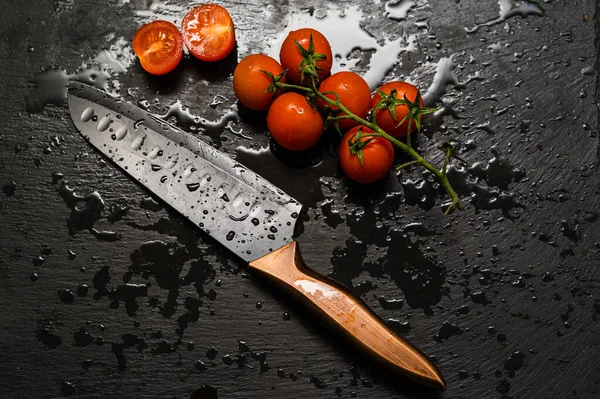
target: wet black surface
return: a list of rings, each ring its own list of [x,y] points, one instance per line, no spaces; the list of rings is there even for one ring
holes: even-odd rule
[[[384,1],[331,2],[309,9],[309,1],[225,3],[237,25],[237,53],[214,66],[186,58],[173,74],[158,78],[146,75],[132,57],[129,41],[139,24],[158,17],[179,23],[189,5],[181,1],[130,0],[88,2],[60,0],[31,2],[10,1],[1,15],[0,208],[0,397],[45,397],[310,398],[314,397],[597,398],[599,390],[600,278],[600,211],[596,87],[595,8],[594,1],[400,1],[398,6]],[[436,395],[388,375],[336,340],[278,291],[248,274],[242,263],[139,186],[87,144],[73,126],[64,103],[65,84],[71,78],[104,88],[179,124],[262,174],[306,205],[298,238],[307,264],[351,287],[392,327],[432,357],[448,381],[448,392]],[[329,139],[299,160],[269,146],[264,117],[236,107],[230,81],[237,58],[280,42],[285,25],[298,26],[304,20],[324,31],[343,63],[366,75],[372,85],[382,76],[410,79],[421,87],[427,102],[444,106],[428,120],[418,146],[427,157],[441,163],[443,156],[437,147],[450,139],[462,141],[459,154],[469,165],[454,164],[449,172],[467,210],[444,217],[441,209],[446,199],[430,175],[416,168],[364,188],[347,182],[338,170]]]

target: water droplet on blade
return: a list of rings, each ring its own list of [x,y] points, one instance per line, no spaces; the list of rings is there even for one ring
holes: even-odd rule
[[[193,192],[197,190],[200,186],[200,184],[198,183],[188,183],[190,184],[186,184],[186,186],[190,192]]]
[[[104,116],[106,117],[101,118],[99,122],[98,123],[98,129],[101,133],[102,132],[108,129],[108,128],[112,122],[112,118],[108,116]]]
[[[81,121],[86,122],[90,121],[94,115],[95,112],[93,108],[92,107],[88,107],[82,112],[81,117]]]

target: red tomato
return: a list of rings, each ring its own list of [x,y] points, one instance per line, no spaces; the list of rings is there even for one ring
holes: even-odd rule
[[[228,11],[222,6],[215,4],[204,4],[191,9],[182,20],[182,25],[183,39],[187,48],[193,56],[203,61],[212,62],[221,60],[231,53],[235,46],[235,31],[233,21]]]
[[[334,74],[323,81],[319,87],[320,93],[331,92],[335,92],[343,105],[356,115],[364,119],[371,107],[371,91],[366,81],[359,75],[353,72],[342,71]],[[341,130],[346,130],[358,124],[359,123],[351,119],[341,119],[337,121]],[[333,111],[339,111],[338,107],[332,106],[326,103],[322,100],[318,100],[317,104],[321,107],[327,106],[331,107]],[[325,96],[335,101],[337,99],[332,93]],[[340,115],[344,114],[340,112]]]
[[[143,69],[152,74],[159,75],[165,74],[173,70],[179,63],[182,57],[182,51],[183,47],[182,36],[177,27],[170,22],[162,20],[157,20],[140,27],[135,34],[132,43],[133,51],[139,59]]]
[[[280,62],[284,69],[288,69],[287,76],[288,81],[295,84],[299,84],[310,85],[309,75],[301,82],[302,73],[301,67],[304,57],[295,44],[296,40],[304,49],[309,50],[310,40],[311,34],[314,44],[314,53],[308,58],[311,58],[315,67],[316,73],[321,80],[329,76],[331,70],[333,59],[330,45],[326,38],[319,32],[313,29],[307,28],[303,28],[289,33],[282,45],[280,52]]]
[[[236,96],[243,105],[253,110],[267,110],[275,98],[281,91],[265,93],[272,81],[270,77],[262,71],[266,71],[271,73],[275,78],[283,72],[283,68],[277,61],[270,57],[262,54],[253,54],[246,57],[240,61],[235,70],[233,76],[233,88]],[[280,82],[285,82],[285,75]]]
[[[349,141],[354,139],[359,130],[362,129],[362,135],[359,141],[364,142],[371,138],[369,134],[374,132],[370,129],[362,126],[356,126],[347,132],[342,139],[339,148],[339,157],[341,166],[348,178],[359,183],[370,183],[380,179],[386,175],[392,167],[394,158],[394,149],[392,143],[386,139],[381,137],[375,137],[362,148],[363,165],[360,160],[357,154],[352,153]]]
[[[403,104],[395,107],[396,118],[395,120],[389,110],[384,108],[379,110],[375,113],[377,125],[389,134],[395,137],[407,137],[409,121],[408,119],[399,126],[399,122],[408,114],[408,107]],[[405,95],[409,101],[414,102],[417,96],[418,90],[415,86],[409,83],[400,81],[394,81],[385,84],[378,89],[382,92],[389,95],[394,88],[396,91],[396,98],[403,99]],[[376,92],[372,100],[372,105],[374,109],[381,100],[381,96]],[[416,126],[414,121],[411,122],[411,133],[415,130]],[[420,107],[424,106],[422,98],[420,98]]]
[[[304,150],[309,148],[318,142],[323,132],[324,124],[321,114],[312,107],[307,101],[305,97],[297,93],[291,92],[287,92],[276,98],[269,110],[266,118],[269,131],[274,140],[285,149],[296,151]]]

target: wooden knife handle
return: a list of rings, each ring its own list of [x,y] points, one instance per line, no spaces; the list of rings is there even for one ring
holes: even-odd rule
[[[269,254],[250,263],[251,268],[260,272],[272,281],[299,299],[336,330],[345,335],[352,342],[386,366],[394,371],[429,387],[442,391],[446,390],[446,384],[441,374],[426,356],[404,339],[396,334],[358,298],[354,296],[342,285],[309,269],[302,260],[297,244],[295,241]]]

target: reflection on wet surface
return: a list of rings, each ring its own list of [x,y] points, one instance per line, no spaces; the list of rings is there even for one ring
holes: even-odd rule
[[[452,20],[432,2],[406,1],[379,1],[343,9],[336,6],[298,9],[289,4],[270,5],[260,10],[275,33],[269,43],[248,28],[240,34],[274,53],[287,30],[307,25],[323,29],[333,43],[338,68],[353,68],[366,75],[371,85],[398,77],[418,84],[428,105],[442,107],[424,121],[425,131],[418,143],[421,152],[439,163],[443,157],[436,147],[451,139],[460,142],[459,153],[466,163],[454,162],[447,173],[468,208],[464,213],[442,217],[443,192],[431,175],[416,167],[364,188],[346,181],[337,166],[335,133],[300,158],[289,155],[269,142],[262,115],[251,114],[234,103],[228,71],[213,77],[188,60],[174,80],[148,81],[131,57],[128,41],[117,35],[100,46],[81,69],[51,67],[32,77],[27,107],[32,119],[53,116],[65,102],[68,80],[79,80],[137,102],[164,120],[217,146],[303,203],[308,210],[302,217],[302,250],[318,269],[355,290],[398,333],[405,334],[437,358],[453,391],[487,389],[507,396],[520,393],[533,370],[566,367],[573,358],[528,339],[528,334],[547,341],[582,339],[577,330],[599,315],[592,293],[595,284],[584,265],[597,259],[600,244],[593,234],[598,218],[596,180],[597,123],[588,108],[593,107],[595,53],[581,44],[577,27],[556,29],[552,23],[568,11],[562,3],[501,0],[490,5],[461,1],[443,5],[461,10],[461,20]],[[78,370],[134,371],[139,362],[185,361],[175,367],[188,373],[223,377],[229,368],[261,384],[275,384],[257,379],[277,376],[284,384],[305,383],[324,395],[350,396],[357,390],[365,396],[388,390],[360,364],[326,371],[294,359],[304,344],[287,343],[296,353],[263,342],[277,340],[286,323],[303,329],[301,314],[294,309],[269,309],[281,296],[253,283],[236,290],[248,277],[227,252],[137,185],[114,178],[120,172],[72,135],[54,132],[34,141],[20,140],[14,147],[14,156],[29,155],[36,168],[50,189],[42,194],[59,216],[52,225],[69,242],[23,254],[26,284],[48,288],[48,306],[40,313],[33,334],[42,348],[62,354],[68,344],[76,347]],[[160,16],[177,22],[186,8],[177,1],[120,1],[141,22]],[[0,210],[12,208],[30,190],[23,177],[14,175],[1,180],[3,195]],[[193,397],[217,397],[217,387],[208,379],[185,392]],[[77,378],[65,375],[58,389],[64,396],[78,392]],[[240,321],[249,331],[237,331],[230,314],[239,307],[251,313]],[[203,335],[211,325],[222,330],[223,341],[212,341]],[[66,16],[74,9],[65,2],[57,11]],[[77,321],[64,317],[77,309]],[[99,361],[105,351],[113,358]],[[310,372],[294,369],[302,363]],[[126,322],[109,324],[113,317]]]

